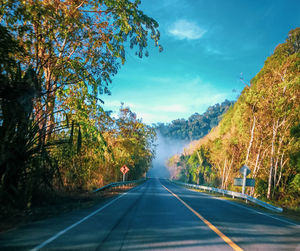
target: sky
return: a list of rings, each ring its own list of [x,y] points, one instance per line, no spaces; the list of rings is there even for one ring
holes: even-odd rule
[[[186,119],[195,112],[202,113],[210,106],[225,100],[236,100],[244,87],[244,83],[240,79],[241,75],[247,83],[258,73],[267,57],[271,55],[277,45],[284,42],[290,30],[300,26],[300,0],[142,0],[140,8],[145,14],[153,18],[158,22],[161,35],[160,43],[164,49],[160,54],[153,41],[149,42],[149,57],[140,59],[128,48],[126,52],[126,61],[114,78],[110,88],[112,95],[100,97],[105,101],[104,109],[113,111],[117,116],[121,102],[130,107],[142,121],[148,124],[161,122],[168,123],[175,119],[182,118]]]

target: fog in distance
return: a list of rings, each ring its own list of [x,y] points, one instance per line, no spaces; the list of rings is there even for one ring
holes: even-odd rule
[[[147,177],[152,178],[169,178],[170,174],[166,166],[166,164],[169,158],[178,153],[181,153],[186,145],[190,142],[182,140],[176,140],[168,138],[163,137],[160,133],[157,132],[157,139],[155,143],[156,145],[155,157],[152,162],[152,168],[148,171],[147,176]]]

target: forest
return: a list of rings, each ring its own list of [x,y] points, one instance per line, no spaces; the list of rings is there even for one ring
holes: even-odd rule
[[[195,113],[187,119],[177,119],[168,124],[159,123],[151,127],[142,122],[131,109],[122,103],[117,118],[104,109],[103,95],[111,95],[110,84],[126,60],[126,50],[134,50],[137,57],[148,57],[150,42],[161,52],[159,25],[154,19],[144,14],[139,8],[140,0],[56,1],[33,1],[1,0],[0,13],[0,204],[21,209],[32,207],[45,191],[67,192],[72,191],[90,191],[109,183],[121,180],[120,167],[125,164],[131,169],[127,178],[131,180],[143,178],[150,167],[155,154],[154,150],[156,131],[165,137],[193,141],[182,154],[173,156],[167,164],[173,177],[182,181],[213,186],[237,191],[241,188],[233,187],[233,179],[239,176],[239,168],[246,164],[251,170],[251,177],[256,179],[255,188],[248,188],[247,193],[264,200],[288,207],[298,207],[300,203],[300,113],[299,109],[300,95],[300,28],[290,31],[285,43],[278,45],[261,70],[244,89],[236,102],[228,101],[212,106],[202,115]]]
[[[187,120],[183,119],[178,119],[174,120],[170,123],[167,124],[163,123],[159,123],[155,124],[155,128],[160,135],[167,138],[190,141],[193,140],[197,140],[205,136],[213,127],[217,126],[221,119],[223,114],[235,103],[231,101],[226,100],[220,104],[216,104],[208,107],[206,111],[202,114],[196,113],[192,114]]]
[[[276,47],[273,54],[267,58],[263,67],[260,71],[243,90],[237,101],[225,114],[217,127],[213,128],[209,134],[199,140],[193,142],[186,148],[182,154],[175,155],[169,159],[168,166],[173,178],[186,182],[207,185],[235,191],[241,191],[240,187],[233,186],[234,177],[240,177],[239,170],[244,164],[252,170],[249,177],[254,178],[256,182],[254,188],[247,188],[247,193],[258,198],[286,207],[299,209],[300,201],[300,109],[299,105],[300,99],[300,28],[290,31],[285,42]]]
[[[147,48],[151,40],[160,52],[162,48],[158,42],[160,38],[157,22],[143,13],[139,8],[140,1],[119,0],[115,1],[30,1],[2,0],[0,8],[0,159],[0,198],[2,206],[17,208],[31,208],[46,191],[66,192],[71,191],[90,191],[111,182],[121,181],[120,167],[125,164],[131,169],[127,178],[133,180],[143,177],[149,168],[154,154],[153,147],[155,130],[142,122],[131,109],[122,103],[117,119],[103,109],[102,95],[111,95],[110,88],[111,79],[125,62],[126,48],[135,50],[138,57],[148,56]]]

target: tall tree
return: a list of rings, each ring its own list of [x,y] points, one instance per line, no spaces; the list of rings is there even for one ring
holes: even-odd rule
[[[86,102],[97,103],[99,93],[109,93],[108,85],[112,75],[116,74],[120,64],[125,62],[125,48],[127,39],[131,48],[137,47],[137,55],[141,57],[149,53],[143,49],[148,45],[149,34],[154,43],[161,48],[158,44],[160,36],[157,22],[143,13],[139,8],[140,0],[133,1],[125,0],[71,0],[66,1],[58,0],[54,1],[40,0],[19,1],[15,0],[2,0],[0,10],[0,20],[27,51],[27,55],[19,58],[23,65],[32,65],[42,81],[42,91],[46,94],[45,98],[38,101],[35,108],[38,120],[43,121],[40,125],[41,129],[47,127],[49,136],[54,128],[55,119],[53,113],[56,106],[64,102],[68,94],[69,85],[77,85],[84,90]],[[44,114],[49,114],[51,119],[47,120]],[[59,99],[56,98],[59,90]],[[41,109],[45,103],[45,108]]]
[[[256,179],[256,188],[249,191],[252,195],[279,202],[280,204],[292,206],[299,206],[299,167],[298,163],[299,139],[297,135],[300,117],[300,70],[299,66],[300,58],[300,28],[290,31],[285,43],[278,45],[271,56],[266,59],[264,66],[256,76],[251,80],[251,84],[245,88],[233,108],[228,110],[220,122],[219,126],[205,138],[198,143],[199,147],[192,152],[190,159],[201,146],[207,149],[207,159],[211,166],[211,176],[215,175],[220,182],[221,187],[236,190],[240,189],[233,186],[233,179],[239,175],[238,169],[245,164],[250,168],[252,177]],[[178,161],[178,166],[185,163],[182,161]]]

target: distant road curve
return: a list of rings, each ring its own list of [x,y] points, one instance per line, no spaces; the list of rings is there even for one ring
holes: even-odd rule
[[[92,208],[70,213],[65,215],[33,223],[23,227],[0,234],[0,250],[166,250],[290,250],[300,250],[300,225],[284,218],[260,212],[246,206],[214,198],[208,195],[192,191],[176,186],[166,180],[150,179],[147,182],[121,195]]]

